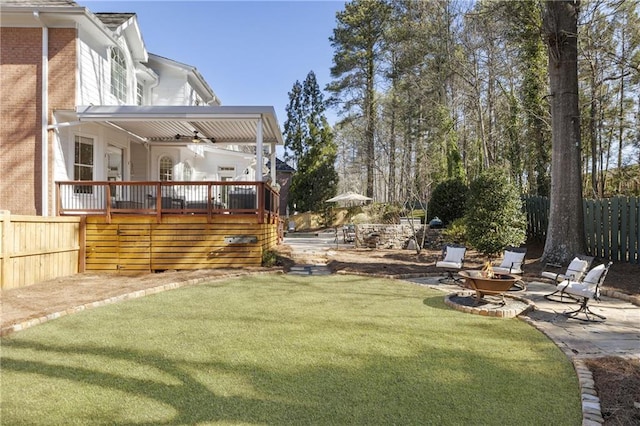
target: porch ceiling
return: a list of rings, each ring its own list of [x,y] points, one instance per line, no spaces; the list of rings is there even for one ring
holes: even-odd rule
[[[279,127],[274,108],[269,106],[87,106],[76,108],[78,122],[98,122],[107,123],[125,130],[149,142],[177,142],[175,135],[188,136],[182,141],[186,142],[191,135],[197,130],[200,137],[207,138],[216,144],[256,144],[258,119],[263,118],[263,144],[283,145],[282,134]]]

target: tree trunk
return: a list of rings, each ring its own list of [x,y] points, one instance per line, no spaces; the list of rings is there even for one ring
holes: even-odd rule
[[[550,86],[552,135],[552,167],[550,199],[550,213],[543,259],[547,261],[566,262],[576,254],[585,252],[582,194],[580,134],[580,118],[578,100],[577,47],[577,20],[579,1],[546,1],[545,29],[549,50],[549,62],[548,66]]]
[[[366,78],[365,113],[365,118],[366,122],[365,127],[366,159],[366,196],[374,198],[374,170],[375,156],[374,152],[375,148],[374,140],[375,136],[375,109],[374,70],[373,45],[368,55]]]
[[[396,111],[398,107],[397,98],[397,79],[395,72],[392,78],[391,103],[390,131],[389,152],[389,185],[387,195],[387,201],[393,203],[397,202],[396,179]],[[395,63],[395,56],[394,61]]]

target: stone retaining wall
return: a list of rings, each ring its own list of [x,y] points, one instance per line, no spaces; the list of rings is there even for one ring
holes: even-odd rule
[[[410,241],[415,237],[412,228],[409,224],[359,224],[354,226],[356,227],[356,235],[355,246],[359,248],[407,249],[412,247]],[[431,247],[440,248],[442,239],[441,234],[443,229],[431,229],[427,227],[426,230],[425,247]],[[416,230],[416,238],[418,242],[422,242],[422,233],[424,229],[420,224]]]

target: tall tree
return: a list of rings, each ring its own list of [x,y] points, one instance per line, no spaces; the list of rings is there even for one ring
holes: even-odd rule
[[[543,41],[539,35],[542,24],[542,7],[538,1],[532,0],[517,2],[503,2],[505,15],[510,25],[508,35],[520,46],[518,54],[522,76],[521,88],[525,128],[524,133],[528,152],[532,161],[529,161],[528,174],[530,178],[529,193],[545,196],[549,195],[550,186],[549,177],[551,142],[551,132],[548,124],[549,110],[545,96],[547,92],[546,51]]]
[[[550,87],[552,133],[552,156],[550,206],[549,222],[543,258],[547,260],[565,262],[577,253],[584,253],[585,249],[582,193],[581,162],[580,115],[578,100],[578,46],[577,27],[579,7],[579,1],[566,0],[560,1],[549,0],[546,4],[544,19],[544,29],[549,51],[549,60],[548,67]]]
[[[317,211],[323,209],[325,200],[333,197],[336,193],[338,178],[335,166],[337,151],[332,132],[325,115],[326,106],[314,72],[310,70],[303,84],[296,81],[289,95],[290,101],[287,110],[287,120],[285,124],[285,146],[289,148],[295,161],[297,171],[293,176],[289,194],[289,207],[301,211]]]
[[[343,111],[350,115],[363,115],[365,128],[364,136],[366,164],[366,195],[371,198],[374,194],[376,110],[376,99],[375,84],[383,54],[384,30],[390,14],[390,7],[385,0],[355,0],[345,5],[345,10],[336,13],[337,25],[330,40],[334,53],[331,75],[334,79],[326,88],[335,95],[336,102],[340,98],[343,102]]]
[[[285,160],[295,169],[306,149],[305,140],[308,131],[303,104],[303,88],[300,82],[296,81],[288,95],[289,97],[289,103],[286,107],[287,118],[284,124],[284,131],[285,139],[284,143],[285,153]]]

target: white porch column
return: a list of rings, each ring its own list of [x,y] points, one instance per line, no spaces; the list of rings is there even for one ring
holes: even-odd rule
[[[262,181],[263,171],[262,173],[263,165],[263,121],[261,116],[257,121],[256,138],[256,181]]]
[[[276,176],[276,148],[275,144],[271,144],[270,147],[270,172],[272,180],[272,185],[276,184],[277,183]]]

